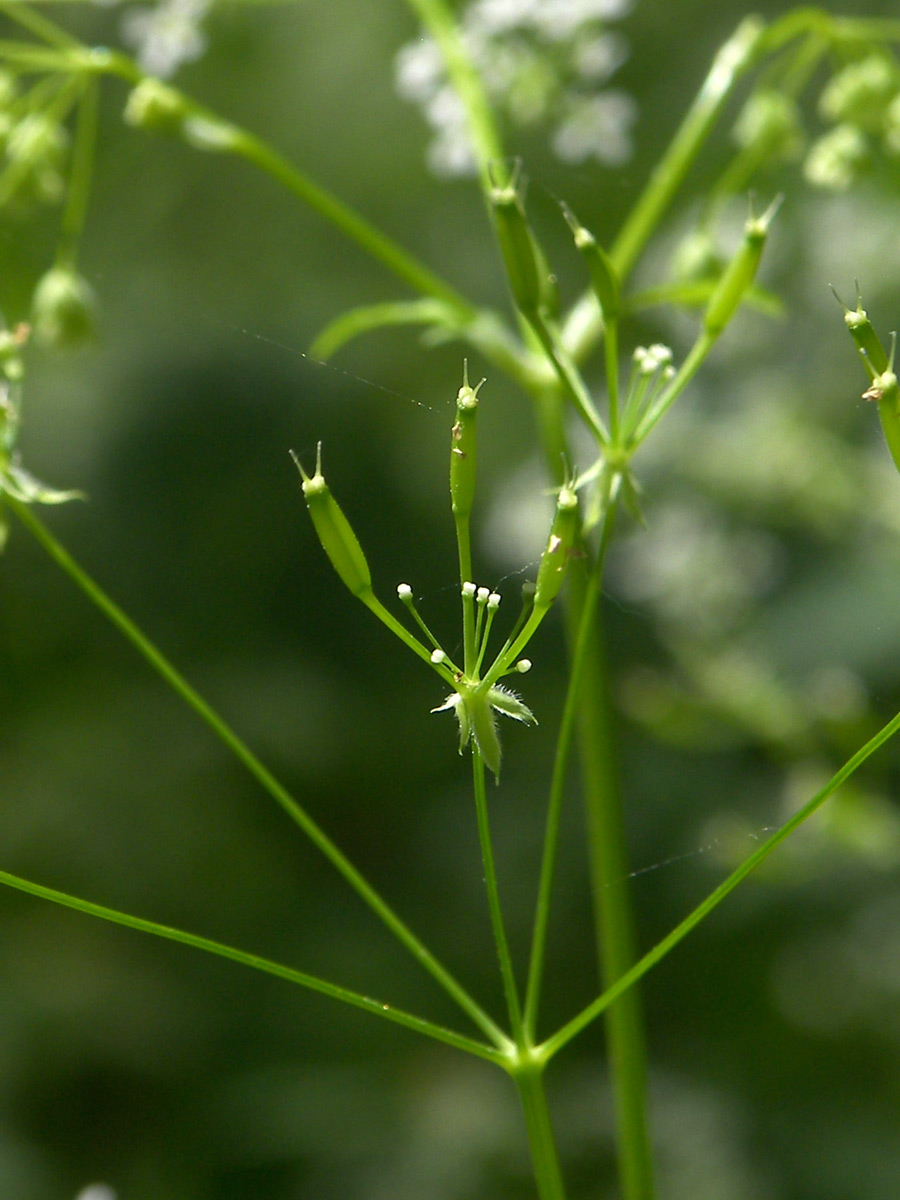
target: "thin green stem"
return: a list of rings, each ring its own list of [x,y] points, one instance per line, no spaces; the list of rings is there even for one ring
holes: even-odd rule
[[[200,950],[280,978],[355,1007],[451,1046],[506,1067],[506,1057],[499,1050],[380,1001],[287,966],[195,934],[115,910],[0,871],[0,884],[97,918]]]
[[[539,1200],[565,1200],[565,1190],[545,1093],[542,1064],[530,1063],[516,1069],[513,1074],[524,1113]]]
[[[677,945],[783,842],[818,810],[859,768],[873,754],[900,731],[900,712],[844,764],[823,788],[741,864],[665,937],[579,1014],[538,1047],[534,1052],[549,1059],[588,1026],[622,996]]]
[[[358,870],[246,745],[129,618],[74,560],[27,505],[7,496],[9,507],[50,556],[90,600],[125,637],[159,675],[204,722],[313,843],[370,909],[453,1000],[498,1048],[504,1051],[509,1045],[507,1036],[396,914]]]
[[[58,252],[58,259],[61,264],[70,268],[75,268],[78,244],[84,225],[88,206],[96,140],[98,100],[98,82],[93,78],[88,81],[80,99],[66,202],[61,224],[61,242]]]
[[[77,41],[64,30],[34,11],[31,5],[11,3],[6,0],[0,0],[0,12],[35,36],[59,48],[70,48],[78,45]]]
[[[756,60],[765,28],[760,18],[750,17],[741,22],[734,34],[719,50],[695,100],[613,245],[610,255],[619,277],[623,283],[672,200],[716,122],[736,82]],[[580,362],[595,344],[602,327],[602,318],[596,298],[591,290],[577,302],[564,325],[563,340],[575,360]]]
[[[484,762],[477,746],[473,746],[472,756],[475,803],[489,909],[502,980],[513,1037],[519,1048],[524,1045],[522,1018],[519,997],[501,909],[489,822],[486,795]]]
[[[504,186],[508,181],[508,172],[504,160],[504,150],[486,92],[461,39],[456,20],[450,7],[442,0],[408,0],[409,5],[417,15],[440,49],[450,79],[466,111],[469,134],[478,164],[482,188],[487,197],[493,185]],[[491,173],[492,168],[496,177],[492,182]]]
[[[477,313],[469,301],[407,251],[343,202],[316,183],[260,139],[243,129],[236,129],[231,151],[264,171],[362,247],[369,255],[380,261],[415,290],[439,299],[455,311],[461,324],[474,321]]]
[[[617,767],[617,746],[599,614],[598,606],[577,651],[585,657],[579,668],[583,673],[579,709],[579,741],[596,932],[603,984],[607,989],[630,968],[635,959],[633,920],[628,878],[630,873],[624,830],[623,807]],[[618,1136],[617,1149],[623,1200],[651,1200],[655,1193],[648,1123],[647,1073],[642,1014],[637,989],[622,996],[606,1013],[606,1032]],[[576,575],[572,578],[570,644],[576,643],[579,617],[590,597]]]
[[[619,362],[618,319],[614,318],[606,321],[604,327],[604,353],[608,400],[610,439],[612,445],[619,445]]]
[[[607,551],[611,541],[616,509],[611,507],[605,520],[599,550],[585,589],[560,728],[557,739],[548,805],[526,993],[524,1023],[526,1036],[531,1042],[535,1039],[544,965],[561,810],[570,751],[578,717],[583,673],[588,660],[587,649],[593,625]]]
[[[595,408],[591,395],[575,363],[560,340],[556,337],[539,313],[526,316],[549,362],[553,366],[563,390],[568,396],[576,410],[601,447],[609,443],[609,436],[601,419]]]
[[[473,580],[470,527],[470,520],[468,514],[455,517],[455,524],[458,552],[460,579],[460,584]]]

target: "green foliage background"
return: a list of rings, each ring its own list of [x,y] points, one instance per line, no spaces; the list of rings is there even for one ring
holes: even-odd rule
[[[409,580],[435,626],[452,628],[455,562],[446,478],[448,434],[462,355],[456,345],[427,350],[405,329],[359,339],[326,368],[302,355],[321,326],[347,307],[405,294],[382,270],[251,169],[122,126],[123,91],[110,82],[81,266],[103,304],[99,344],[72,359],[30,351],[22,449],[39,476],[91,498],[50,513],[60,538],[250,743],[478,997],[500,1006],[466,775],[432,681],[340,587],[309,528],[288,446],[309,460],[323,438],[330,484],[356,526],[384,595]],[[726,569],[699,557],[689,568],[697,614],[675,621],[614,583],[607,603],[635,869],[642,948],[650,947],[774,825],[900,704],[900,482],[889,469],[873,411],[857,398],[866,383],[827,284],[851,300],[856,276],[877,329],[896,324],[898,162],[882,163],[848,196],[813,194],[793,167],[765,181],[762,198],[785,191],[762,279],[786,301],[782,320],[745,311],[667,423],[654,458],[639,462],[651,537],[671,504],[703,513],[728,536],[739,575],[752,534],[774,550],[775,581],[723,629],[704,621]],[[271,979],[5,892],[0,905],[0,1197],[55,1200],[103,1178],[126,1200],[467,1200],[531,1196],[527,1152],[512,1088],[494,1071]],[[0,567],[0,866],[49,885],[259,952],[452,1023],[447,1003],[236,765],[17,528]],[[888,748],[855,787],[647,978],[645,989],[663,1200],[860,1200],[898,1194],[900,858],[896,752]],[[424,126],[391,90],[391,56],[416,30],[404,5],[365,0],[223,7],[210,20],[211,51],[179,75],[179,86],[267,139],[478,300],[505,304],[502,270],[475,186],[437,183],[423,169]],[[639,99],[638,156],[621,171],[560,167],[534,138],[521,140],[532,213],[571,299],[583,280],[554,199],[564,197],[602,237],[614,232],[742,8],[732,3],[642,1],[625,25],[633,51],[618,80]],[[550,752],[563,681],[561,630],[547,622],[523,691],[543,723],[539,731],[507,730],[504,783],[491,798],[504,898],[520,955],[529,933]],[[612,1196],[612,1133],[599,1028],[571,1047],[550,1072],[551,1101],[575,1197]],[[530,413],[511,383],[493,377],[483,389],[481,504],[501,531],[476,548],[484,580],[494,582],[526,560],[496,514],[515,476],[536,496],[545,484],[531,455]],[[566,864],[554,913],[548,1022],[565,1019],[597,992],[580,821],[575,803],[567,814]],[[51,213],[39,223],[0,228],[0,307],[16,321],[54,251]],[[109,38],[109,14],[74,6],[55,15],[90,41]],[[682,355],[693,327],[657,323],[651,310],[637,340],[669,340]],[[725,154],[724,132],[688,184],[698,198]],[[662,257],[690,225],[684,204],[662,237]],[[833,11],[893,15],[892,4],[828,4]]]

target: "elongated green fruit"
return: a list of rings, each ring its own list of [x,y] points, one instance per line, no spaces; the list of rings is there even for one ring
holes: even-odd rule
[[[835,293],[836,297],[844,310],[845,323],[858,349],[870,381],[870,386],[863,394],[863,399],[877,401],[882,428],[888,448],[896,467],[900,472],[900,389],[893,367],[896,342],[893,341],[890,356],[886,353],[862,305],[861,296],[857,293],[857,306],[855,310],[849,310]]]
[[[561,588],[578,532],[579,520],[578,499],[574,488],[567,483],[559,491],[556,513],[546,548],[543,553],[538,571],[534,601],[535,610],[545,610],[553,603]]]
[[[451,432],[450,483],[452,510],[456,520],[467,519],[471,514],[475,493],[477,458],[477,432],[476,425],[479,389],[485,383],[483,378],[474,389],[468,384],[467,365],[464,365],[464,382],[458,393],[456,419]]]
[[[863,359],[867,372],[872,379],[889,369],[889,359],[876,334],[866,311],[862,308],[861,297],[857,296],[857,309],[851,311],[842,302],[845,323]]]
[[[492,189],[490,196],[498,239],[514,300],[523,313],[528,316],[537,314],[544,299],[541,277],[541,269],[535,241],[528,225],[520,195],[516,187],[512,186]]]
[[[703,320],[703,327],[708,337],[717,338],[730,321],[745,295],[755,280],[767,235],[768,228],[780,204],[779,196],[761,217],[753,217],[747,221],[741,246],[727,266],[716,286],[707,306]]]
[[[591,232],[581,224],[564,202],[561,207],[566,220],[572,231],[576,247],[584,258],[589,272],[592,286],[602,311],[604,321],[608,323],[617,319],[620,307],[620,285],[619,278],[612,261]]]
[[[291,455],[302,477],[302,488],[308,509],[321,544],[338,575],[353,595],[365,601],[373,592],[370,570],[362,548],[349,522],[332,495],[321,470],[321,443],[318,444],[315,474],[311,478],[307,475],[297,456],[291,450]]]

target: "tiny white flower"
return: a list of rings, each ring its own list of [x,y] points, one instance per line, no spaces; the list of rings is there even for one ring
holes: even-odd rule
[[[123,40],[135,50],[139,65],[146,73],[162,79],[171,77],[183,63],[193,61],[204,53],[208,41],[199,26],[210,8],[210,0],[165,0],[153,7],[145,6],[136,7],[123,16],[121,26]]]
[[[446,659],[446,655],[444,651],[440,649],[434,649],[431,654],[431,662],[436,665],[443,663]]]
[[[75,1200],[116,1200],[116,1193],[108,1185],[102,1184],[93,1184],[81,1190],[77,1195]]]
[[[637,116],[637,107],[631,96],[619,91],[609,91],[594,95],[571,98],[567,115],[556,129],[552,139],[553,149],[559,158],[568,163],[581,163],[592,157],[610,166],[619,165],[626,161],[632,152],[630,130]]]

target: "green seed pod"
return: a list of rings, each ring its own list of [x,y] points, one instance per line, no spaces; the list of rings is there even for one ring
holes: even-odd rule
[[[57,349],[75,349],[92,338],[95,326],[95,300],[93,290],[83,278],[70,268],[61,266],[50,269],[38,282],[32,300],[32,315],[34,332],[37,342]]]
[[[123,116],[127,124],[150,131],[174,135],[180,134],[188,111],[188,105],[183,95],[175,89],[154,78],[145,78],[133,89],[128,98]]]
[[[476,424],[479,388],[485,383],[484,378],[474,389],[468,385],[467,364],[464,364],[464,381],[457,397],[457,416],[451,432],[450,486],[453,515],[457,520],[466,519],[470,516],[473,507],[476,479],[477,453]]]
[[[567,482],[559,491],[556,513],[546,548],[543,553],[538,571],[534,604],[535,610],[548,609],[561,589],[569,559],[572,554],[578,532],[579,522],[578,498],[574,488]]]
[[[844,306],[844,321],[863,359],[868,373],[872,378],[888,369],[889,360],[877,336],[865,310],[861,307],[861,300],[858,296],[857,308],[851,311]]]
[[[617,320],[620,308],[620,281],[612,261],[591,232],[582,225],[564,202],[561,208],[573,234],[576,247],[581,253],[587,265],[593,289],[600,305],[605,323]]]
[[[762,216],[748,220],[745,226],[743,242],[723,273],[713,292],[704,315],[703,326],[707,335],[712,338],[718,337],[732,318],[747,291],[755,280],[770,223],[782,200],[779,196]]]
[[[490,195],[498,239],[506,268],[513,297],[517,305],[526,316],[536,315],[545,299],[541,281],[542,270],[535,240],[526,219],[524,208],[518,190],[514,185],[501,188],[493,188]]]
[[[372,593],[371,574],[363,551],[346,517],[331,494],[321,470],[321,442],[317,449],[316,471],[313,477],[308,477],[293,450],[291,455],[302,477],[302,488],[309,512],[321,544],[338,575],[353,595],[365,601]]]

